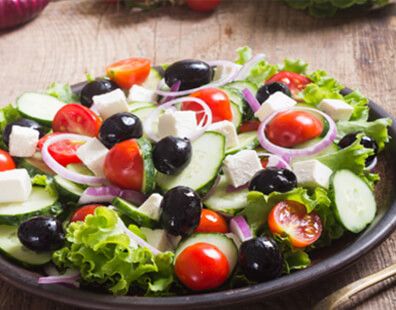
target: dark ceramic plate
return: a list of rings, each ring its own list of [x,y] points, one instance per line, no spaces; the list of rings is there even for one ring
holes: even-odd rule
[[[312,264],[309,268],[279,278],[268,282],[248,287],[211,293],[199,294],[187,296],[150,298],[146,297],[116,296],[100,294],[90,291],[69,288],[61,285],[37,285],[39,274],[27,270],[0,256],[0,275],[3,280],[25,291],[60,302],[77,306],[99,309],[185,309],[198,309],[250,302],[285,293],[302,287],[348,266],[384,240],[396,227],[396,202],[395,191],[391,190],[396,181],[396,125],[394,120],[390,129],[391,141],[381,155],[376,169],[381,176],[381,182],[376,191],[378,211],[375,219],[363,233],[356,235],[346,235],[331,247],[319,250],[311,254]],[[371,119],[385,117],[391,116],[377,105],[370,101]]]

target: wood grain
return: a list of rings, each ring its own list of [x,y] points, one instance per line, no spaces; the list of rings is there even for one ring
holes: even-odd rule
[[[75,83],[85,79],[85,74],[102,75],[106,65],[121,59],[134,56],[142,56],[152,59],[153,63],[163,63],[185,58],[209,59],[236,59],[235,48],[248,44],[256,52],[265,52],[269,62],[278,63],[285,58],[300,58],[310,63],[310,70],[321,68],[350,88],[357,88],[387,110],[391,115],[396,116],[396,86],[395,82],[396,56],[396,4],[372,10],[348,10],[328,19],[315,19],[303,12],[297,11],[275,1],[265,0],[224,0],[218,9],[211,13],[198,13],[183,7],[167,7],[148,12],[131,13],[120,10],[114,5],[98,0],[65,0],[50,3],[38,19],[13,30],[0,32],[0,106],[13,102],[23,91],[42,91],[54,81],[61,83]],[[307,309],[333,291],[351,282],[389,265],[396,260],[396,233],[393,233],[386,241],[347,269],[289,295],[235,308],[256,310],[266,307],[273,309]],[[18,290],[0,280],[0,309],[78,310],[78,308],[49,301]],[[341,309],[396,309],[395,277],[384,282],[359,294]]]

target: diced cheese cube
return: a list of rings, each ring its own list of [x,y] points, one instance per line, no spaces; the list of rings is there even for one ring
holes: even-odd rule
[[[160,217],[160,205],[163,198],[161,194],[156,193],[154,193],[148,197],[142,205],[137,209],[142,213],[154,220],[159,221]]]
[[[103,177],[105,176],[104,169],[104,164],[105,158],[109,150],[96,138],[93,138],[81,146],[77,149],[76,154],[87,167],[97,176]]]
[[[150,90],[138,85],[133,85],[129,91],[129,93],[128,98],[129,102],[137,102],[135,101],[142,102],[155,102],[157,98],[156,92],[152,90]]]
[[[350,105],[342,100],[336,99],[323,99],[319,104],[317,107],[321,110],[326,113],[335,121],[348,121],[350,118],[354,110],[354,108]]]
[[[192,135],[197,129],[196,115],[194,111],[176,111],[166,110],[165,113],[161,114],[158,119],[158,135],[160,139],[161,139],[167,136],[176,136],[182,138],[188,137]]]
[[[30,195],[32,188],[31,181],[28,173],[26,169],[15,169],[11,170],[0,172],[0,203],[6,203],[13,202],[26,201]]]
[[[213,123],[209,126],[207,130],[210,131],[214,131],[219,133],[225,136],[226,140],[226,148],[229,148],[234,146],[238,144],[238,139],[236,129],[233,123],[225,120],[223,121]]]
[[[104,94],[93,96],[94,105],[97,110],[102,118],[105,119],[117,113],[125,112],[129,111],[127,102],[126,97],[124,93],[121,89],[116,89]]]
[[[254,115],[261,121],[262,121],[268,116],[275,111],[287,108],[293,107],[297,102],[293,99],[282,92],[278,91],[271,95],[270,96],[267,100],[263,102],[260,108],[256,111]]]
[[[327,189],[329,186],[329,179],[332,173],[332,170],[317,160],[306,160],[304,161],[299,161],[293,164],[292,168],[297,178],[297,182],[299,186],[308,187],[322,187]]]
[[[9,152],[11,156],[22,157],[30,157],[34,155],[36,151],[37,145],[39,138],[39,132],[36,130],[31,128],[14,125],[11,130],[9,138]]]
[[[143,234],[145,234],[148,243],[158,250],[163,252],[168,251],[172,251],[173,249],[172,245],[168,239],[166,231],[162,229],[153,229],[155,230],[146,227],[142,227],[140,228]]]
[[[232,155],[228,155],[223,162],[223,169],[224,173],[228,180],[234,187],[238,187],[243,185],[250,181],[250,180],[256,172],[262,169],[261,163],[257,154],[254,150],[244,150]]]

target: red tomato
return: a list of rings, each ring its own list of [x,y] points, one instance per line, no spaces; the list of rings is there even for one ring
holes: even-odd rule
[[[260,162],[262,167],[265,168],[267,167],[269,161],[269,157],[262,157],[261,159],[260,157]]]
[[[142,188],[144,177],[144,163],[141,151],[138,144],[135,139],[129,139],[117,144],[110,149],[106,156],[104,166],[105,174],[110,183],[124,189],[130,189],[140,191]]]
[[[130,58],[128,59],[122,60],[106,67],[106,72],[110,79],[114,81],[123,88],[131,88],[135,84],[141,85],[147,78],[150,72],[151,66],[150,60],[143,58]]]
[[[238,134],[240,134],[244,132],[255,131],[257,131],[258,127],[259,127],[260,123],[259,121],[255,121],[251,120],[252,121],[244,121],[241,125],[238,131]]]
[[[293,110],[287,110],[279,113],[271,120],[265,132],[268,138],[272,143],[282,147],[291,147],[319,136],[323,130],[323,125],[318,119],[311,114],[305,111]]]
[[[185,248],[177,258],[175,264],[175,273],[182,283],[192,290],[197,291],[207,290],[215,288],[222,284],[227,279],[229,272],[229,265],[226,256],[214,245],[202,242],[191,245]]]
[[[188,6],[194,10],[198,11],[202,11],[202,12],[214,10],[221,2],[221,0],[186,0]]]
[[[84,221],[86,216],[90,214],[93,215],[96,208],[99,207],[104,207],[103,205],[97,204],[90,204],[92,205],[87,205],[80,208],[75,211],[71,217],[69,223],[75,222],[78,221]]]
[[[227,223],[225,219],[219,214],[216,212],[206,209],[202,209],[201,215],[200,222],[194,233],[198,232],[205,233],[214,232],[221,233],[225,234],[225,233],[229,232]]]
[[[94,112],[88,108],[79,104],[67,104],[59,110],[56,114],[52,123],[52,128],[54,132],[63,132],[74,133],[93,137],[97,135],[100,127],[102,123],[98,116]]]
[[[226,93],[218,89],[214,88],[204,88],[193,93],[188,96],[198,98],[205,102],[209,107],[212,112],[213,117],[212,120],[213,123],[225,120],[232,121],[233,115],[230,101]],[[181,110],[186,111],[196,111],[197,123],[201,121],[204,115],[202,106],[197,103],[187,101],[182,103]]]
[[[2,171],[11,170],[16,168],[15,163],[11,156],[5,151],[4,150],[0,150],[0,172]]]
[[[322,230],[322,225],[320,217],[313,211],[310,213],[306,213],[306,207],[298,202],[289,200],[287,201],[283,201],[277,204],[272,210],[269,215],[268,220],[269,229],[274,233],[281,235],[288,235],[293,246],[297,248],[303,248],[313,243],[320,237]]]
[[[276,82],[275,81],[284,83],[288,86],[291,92],[293,97],[299,92],[306,88],[306,86],[312,82],[310,79],[305,76],[295,73],[286,71],[282,71],[275,74],[269,79],[264,83]]]

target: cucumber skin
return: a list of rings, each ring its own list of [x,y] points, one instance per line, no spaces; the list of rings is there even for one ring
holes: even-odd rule
[[[142,188],[142,193],[145,194],[149,194],[153,192],[156,186],[155,178],[156,176],[156,172],[152,158],[152,146],[151,142],[147,139],[143,138],[136,139],[136,140],[141,150],[143,159],[144,167],[144,176]]]
[[[60,184],[58,183],[57,178],[57,177],[61,177],[57,175],[54,178],[54,183],[57,191],[61,199],[62,197],[63,201],[70,201],[75,202],[77,203],[81,195],[79,195],[76,193],[74,193],[66,189]],[[82,194],[84,190],[82,187],[81,190],[81,194]],[[79,186],[79,184],[75,183],[74,183],[78,188]],[[66,180],[67,181],[73,183],[73,182]]]
[[[240,144],[227,150],[226,151],[226,155],[229,155],[234,154],[242,150],[252,150],[256,148],[259,144],[259,143],[257,136],[254,140],[246,144],[241,146]],[[249,132],[245,132],[243,133],[238,135],[238,139],[241,135],[246,136],[244,135],[249,135]],[[254,135],[253,133],[252,135]]]

